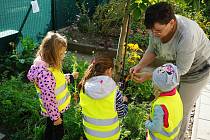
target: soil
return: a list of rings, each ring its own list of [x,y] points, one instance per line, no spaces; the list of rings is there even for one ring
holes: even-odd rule
[[[93,33],[81,33],[78,28],[72,25],[65,28],[59,30],[58,32],[64,34],[68,39],[69,40],[75,43],[86,44],[93,45],[97,47],[98,46],[108,48],[117,48],[117,45],[119,37],[115,36],[104,36]]]

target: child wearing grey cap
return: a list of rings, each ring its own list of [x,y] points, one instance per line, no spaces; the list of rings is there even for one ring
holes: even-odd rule
[[[147,140],[176,140],[178,136],[180,129],[181,124],[183,117],[183,105],[179,94],[177,90],[176,91],[176,87],[179,83],[177,67],[171,63],[167,63],[157,68],[153,71],[152,78],[153,85],[155,98],[151,106],[151,110],[149,118],[145,123],[145,127],[147,128]]]

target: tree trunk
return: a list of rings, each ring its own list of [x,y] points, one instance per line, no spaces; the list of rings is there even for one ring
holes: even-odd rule
[[[130,0],[127,0],[127,2],[125,6],[125,14],[123,20],[123,24],[122,24],[120,36],[118,44],[118,48],[115,62],[114,77],[115,81],[118,82],[119,82],[120,78],[121,71],[122,69],[123,61],[123,57],[125,53],[125,41],[127,32],[127,28],[129,28],[128,25],[129,17],[129,13],[128,9],[130,4]]]

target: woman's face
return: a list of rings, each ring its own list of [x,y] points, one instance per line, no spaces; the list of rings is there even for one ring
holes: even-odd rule
[[[156,37],[160,38],[161,39],[166,37],[173,32],[173,29],[175,25],[174,24],[174,20],[173,19],[167,24],[161,24],[157,22],[155,23],[153,28],[151,30],[152,34]]]

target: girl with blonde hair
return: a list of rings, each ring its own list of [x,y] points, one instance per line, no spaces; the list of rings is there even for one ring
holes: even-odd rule
[[[36,57],[33,64],[28,72],[27,76],[30,81],[34,83],[39,97],[41,112],[42,115],[47,117],[47,125],[45,131],[45,140],[60,140],[64,137],[63,118],[62,114],[69,108],[70,104],[71,96],[68,89],[67,83],[78,77],[78,73],[76,72],[72,74],[64,74],[62,71],[62,64],[67,48],[67,41],[65,37],[57,33],[48,32],[41,44],[37,52]]]

